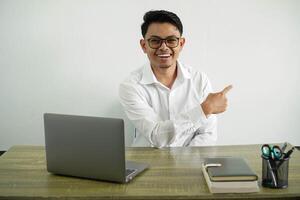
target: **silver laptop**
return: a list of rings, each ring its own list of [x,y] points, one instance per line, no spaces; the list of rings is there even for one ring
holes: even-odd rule
[[[121,119],[96,117],[66,115],[45,113],[44,118],[45,138],[46,150],[47,170],[52,173],[56,174],[108,181],[124,183],[128,182],[139,173],[148,168],[148,164],[129,161],[125,161],[124,125],[124,121]]]

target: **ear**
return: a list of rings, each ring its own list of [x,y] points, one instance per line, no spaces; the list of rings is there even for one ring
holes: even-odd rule
[[[140,45],[144,53],[146,53],[146,41],[143,39],[140,40]]]
[[[185,45],[185,38],[183,37],[181,38],[180,39],[179,44],[180,48],[180,52],[182,50],[184,45]]]

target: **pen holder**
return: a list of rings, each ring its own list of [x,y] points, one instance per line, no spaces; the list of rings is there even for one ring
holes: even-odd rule
[[[287,188],[288,186],[288,180],[289,162],[289,158],[285,158],[280,160],[275,160],[266,158],[262,155],[262,186],[272,188]]]

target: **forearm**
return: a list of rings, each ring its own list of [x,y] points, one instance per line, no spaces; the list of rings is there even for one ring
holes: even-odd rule
[[[178,114],[173,120],[164,120],[156,119],[153,114],[152,117],[150,113],[145,117],[138,118],[133,116],[137,113],[132,113],[128,112],[126,113],[128,117],[133,123],[139,132],[141,134],[147,139],[152,146],[159,148],[163,147],[176,146],[186,146],[190,142],[194,135],[197,129],[203,129],[207,126],[208,120],[202,111],[200,106],[198,106],[185,113]]]
[[[155,121],[147,119],[139,119],[141,120],[135,119],[137,120],[131,120],[138,132],[143,135],[143,136],[151,145],[151,146],[159,148],[165,147],[178,146],[182,146],[182,144],[188,137],[192,136],[196,129],[192,123],[184,120],[185,121],[179,120],[163,120]]]
[[[216,115],[210,115],[208,119],[208,121],[206,125],[201,127],[198,129],[197,130],[194,138],[193,138],[188,146],[196,146],[211,145],[215,145],[217,140],[217,120]]]

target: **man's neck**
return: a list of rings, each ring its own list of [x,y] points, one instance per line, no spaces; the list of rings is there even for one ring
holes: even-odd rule
[[[170,89],[172,88],[172,86],[176,79],[177,75],[177,64],[174,64],[176,65],[166,68],[160,68],[151,66],[153,72],[156,77],[157,80],[164,85]]]

